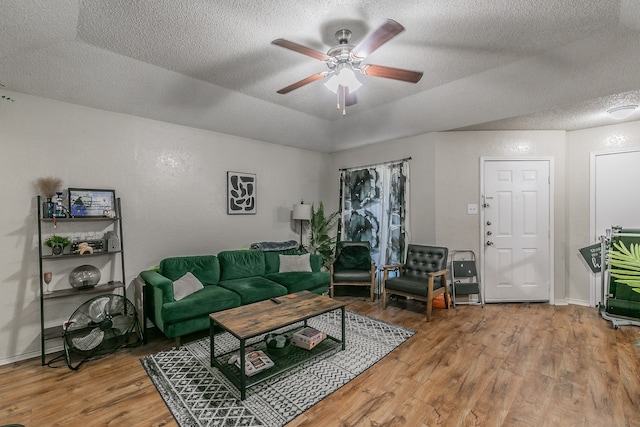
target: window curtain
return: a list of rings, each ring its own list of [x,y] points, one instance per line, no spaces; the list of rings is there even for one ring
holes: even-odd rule
[[[341,170],[340,185],[340,221],[338,225],[338,240],[347,241],[369,241],[371,246],[371,257],[378,267],[389,264],[401,263],[404,258],[406,241],[410,241],[409,224],[409,163],[407,158],[399,161]],[[377,274],[376,285],[376,293],[380,293],[381,274]]]

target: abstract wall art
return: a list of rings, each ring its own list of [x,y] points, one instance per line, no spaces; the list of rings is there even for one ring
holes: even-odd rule
[[[256,195],[257,190],[256,181],[256,174],[235,172],[227,171],[227,212],[229,215],[250,214],[257,214]]]

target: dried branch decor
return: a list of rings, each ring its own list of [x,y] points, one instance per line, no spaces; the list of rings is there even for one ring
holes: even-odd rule
[[[51,198],[56,195],[56,193],[60,188],[62,184],[62,179],[50,176],[46,177],[38,178],[37,183],[40,190],[47,198]]]

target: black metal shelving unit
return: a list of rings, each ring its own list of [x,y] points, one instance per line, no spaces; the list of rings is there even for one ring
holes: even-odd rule
[[[59,218],[43,218],[42,201],[39,195],[37,199],[38,213],[38,239],[40,283],[40,320],[41,332],[40,336],[41,344],[41,364],[46,365],[46,341],[64,336],[62,325],[45,328],[45,302],[49,300],[82,295],[93,296],[108,293],[121,289],[126,299],[124,248],[121,211],[121,198],[116,198],[116,217],[81,217]],[[109,223],[113,225],[113,230],[117,233],[121,249],[111,251],[105,250],[91,254],[72,254],[50,255],[43,254],[44,241],[43,236],[43,228],[54,230],[69,224]],[[84,260],[95,257],[119,257],[121,276],[121,280],[109,280],[92,288],[80,289],[71,287],[50,292],[45,294],[45,285],[43,276],[45,271],[45,264],[59,262],[63,260]]]

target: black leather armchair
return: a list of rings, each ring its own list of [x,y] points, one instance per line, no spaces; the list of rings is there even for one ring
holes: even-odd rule
[[[445,296],[445,306],[449,307],[449,295],[447,291],[447,267],[448,249],[444,247],[429,246],[410,244],[408,248],[405,263],[394,265],[384,266],[383,287],[382,296],[383,308],[386,308],[388,294],[398,295],[412,298],[426,302],[426,321],[431,321],[432,299],[443,292]],[[390,279],[387,274],[392,270],[399,270],[399,275]]]
[[[369,286],[371,300],[374,300],[375,275],[376,267],[371,258],[370,251],[370,245],[369,241],[359,242],[342,241],[337,243],[336,248],[336,258],[330,265],[330,297],[334,298],[334,286]]]

